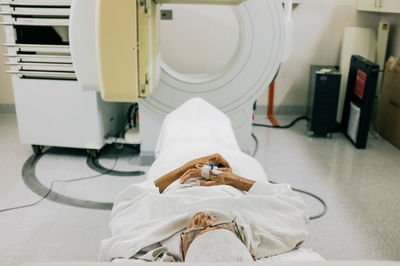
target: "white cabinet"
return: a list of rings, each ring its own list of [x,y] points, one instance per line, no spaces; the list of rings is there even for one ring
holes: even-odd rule
[[[378,11],[379,7],[378,4],[379,0],[359,0],[358,3],[358,10],[365,11]]]
[[[400,13],[400,1],[398,0],[381,0],[382,4],[381,3],[380,10],[381,12],[390,13]]]
[[[400,13],[400,1],[398,0],[358,0],[358,10],[365,11],[379,12],[386,13]]]

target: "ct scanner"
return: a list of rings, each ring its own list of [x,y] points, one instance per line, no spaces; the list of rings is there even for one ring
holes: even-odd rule
[[[253,104],[271,82],[278,71],[280,64],[290,56],[292,23],[291,18],[292,0],[0,0],[1,13],[5,30],[6,57],[10,68],[7,72],[12,74],[12,80],[20,140],[23,144],[32,144],[35,152],[40,152],[43,146],[69,147],[96,150],[113,141],[123,127],[128,103],[138,102],[140,115],[139,128],[127,132],[121,141],[141,145],[141,158],[153,157],[157,138],[164,116],[190,98],[201,97],[223,111],[231,118],[236,136],[243,151],[250,151],[252,110]],[[160,52],[163,42],[170,33],[160,29],[160,11],[163,4],[200,10],[200,6],[190,6],[181,4],[200,4],[209,10],[227,10],[231,19],[229,23],[235,23],[236,42],[228,61],[217,71],[204,75],[188,75],[176,70]],[[223,30],[213,34],[215,47],[222,41],[223,51],[228,43]],[[189,38],[182,35],[173,39],[172,46]],[[195,42],[202,42],[206,37],[202,29]],[[187,22],[175,19],[171,22],[181,25]],[[179,57],[179,50],[172,56]],[[218,57],[215,52],[207,55]],[[168,56],[174,54],[167,51]],[[186,15],[187,20],[193,19]]]
[[[189,99],[195,97],[203,98],[224,112],[231,118],[235,133],[242,150],[248,152],[250,148],[252,116],[254,102],[270,84],[279,70],[280,64],[289,58],[291,50],[291,16],[292,0],[252,0],[140,0],[136,1],[128,0],[94,0],[90,1],[72,0],[69,32],[72,61],[79,84],[85,90],[100,90],[103,100],[114,102],[138,102],[140,115],[139,132],[142,160],[154,155],[157,137],[164,116]],[[213,75],[194,76],[180,75],[160,59],[160,5],[169,3],[186,4],[208,4],[231,5],[238,22],[240,30],[239,45],[232,60],[218,73]]]

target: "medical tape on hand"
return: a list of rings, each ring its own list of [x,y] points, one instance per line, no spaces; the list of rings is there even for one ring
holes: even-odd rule
[[[214,166],[212,167],[208,165],[205,165],[202,167],[202,171],[201,176],[206,179],[209,180],[210,178],[210,169],[213,174],[218,175],[222,173],[222,171],[220,171],[219,172],[218,167]]]
[[[209,173],[211,169],[212,168],[208,165],[204,165],[202,168],[202,170],[201,177],[202,177],[208,180],[209,178]]]

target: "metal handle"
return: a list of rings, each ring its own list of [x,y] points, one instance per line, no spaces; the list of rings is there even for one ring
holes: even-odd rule
[[[384,0],[379,0],[379,7],[382,8],[384,7]]]

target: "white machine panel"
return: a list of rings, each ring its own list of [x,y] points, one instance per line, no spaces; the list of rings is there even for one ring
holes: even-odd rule
[[[74,64],[78,81],[85,90],[100,90],[104,100],[118,102],[137,102],[139,97],[147,97],[150,93],[152,88],[157,84],[159,76],[159,42],[158,29],[160,13],[159,6],[150,0],[142,1],[123,0],[103,1],[94,0],[88,1],[72,0],[72,6],[69,32],[70,38],[72,59]]]
[[[7,47],[8,73],[12,74],[12,79],[20,140],[24,144],[92,149],[100,149],[105,145],[107,136],[113,136],[122,131],[126,108],[125,104],[107,103],[102,101],[99,93],[95,91],[83,91],[77,81],[70,53],[68,28],[69,22],[70,0],[13,0],[15,1],[1,1],[1,11],[6,34],[6,43],[2,44]]]
[[[88,0],[84,1],[80,0],[72,0],[70,20],[69,21],[69,35],[70,39],[71,55],[74,65],[75,72],[79,83],[84,90],[99,91],[99,77],[97,67],[98,63],[96,55],[95,44],[95,2],[98,0]]]
[[[21,79],[16,76],[13,76],[14,93],[20,138],[21,142],[25,144],[32,144],[49,146],[83,148],[88,149],[101,149],[105,144],[105,139],[108,135],[113,136],[121,130],[120,126],[121,122],[124,118],[122,108],[110,103],[104,103],[97,92],[87,91],[83,91],[76,81],[26,79]]]

